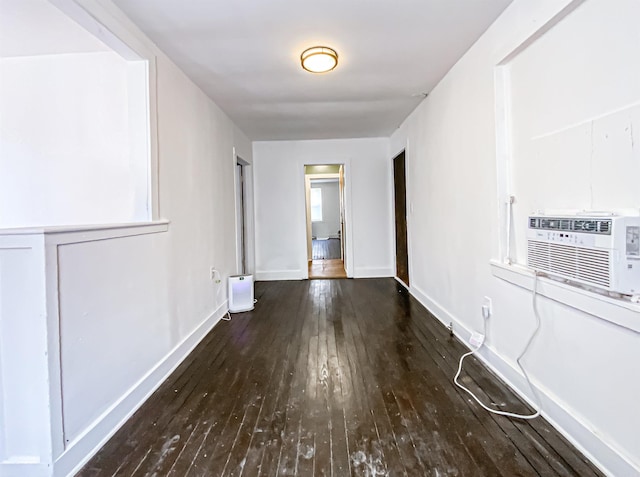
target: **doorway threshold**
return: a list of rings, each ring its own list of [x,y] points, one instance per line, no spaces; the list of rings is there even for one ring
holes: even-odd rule
[[[324,279],[347,278],[344,266],[344,263],[342,259],[327,259],[325,260],[315,260],[309,261],[309,279]]]

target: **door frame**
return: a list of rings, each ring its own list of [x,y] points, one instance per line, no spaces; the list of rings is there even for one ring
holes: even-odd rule
[[[307,249],[307,260],[308,262],[312,261],[312,249],[312,226],[310,204],[310,196],[311,182],[315,179],[334,179],[339,183],[339,193],[341,196],[340,202],[344,194],[344,190],[340,185],[340,177],[339,173],[327,173],[325,174],[317,174],[309,175],[305,174],[305,188],[306,210]],[[344,220],[342,207],[339,211],[341,223],[341,229]],[[343,246],[344,240],[342,236],[340,237],[341,243],[341,249]],[[344,257],[341,258],[344,262]]]
[[[301,226],[298,233],[301,253],[298,259],[299,266],[302,271],[302,279],[309,279],[308,264],[307,221],[306,180],[305,165],[343,165],[344,171],[344,219],[346,231],[345,237],[343,237],[345,250],[344,265],[345,271],[348,278],[354,278],[353,222],[352,217],[352,205],[351,166],[349,157],[340,157],[336,158],[300,158],[298,165],[298,192],[297,196],[301,198],[300,217]]]
[[[245,263],[244,274],[252,274],[254,269],[255,260],[255,256],[254,252],[255,248],[254,221],[254,207],[253,203],[254,199],[253,188],[253,169],[252,164],[237,155],[234,147],[233,153],[234,195],[234,210],[236,257],[236,273],[241,273],[242,267],[242,253],[244,252]],[[241,225],[238,218],[240,204],[238,200],[238,188],[237,165],[243,166],[244,184],[244,194],[243,198],[244,208],[244,251],[242,249],[241,236],[240,229]]]
[[[413,205],[410,199],[410,188],[409,159],[409,144],[407,140],[406,146],[400,148],[390,156],[389,165],[390,175],[390,184],[391,198],[390,203],[391,207],[392,243],[392,254],[394,266],[394,278],[406,288],[410,290],[412,279],[412,254],[410,224],[410,217],[413,212]],[[404,283],[397,275],[397,260],[395,208],[395,177],[394,160],[404,152],[405,168],[405,199],[406,207],[405,214],[407,261],[407,273],[410,284]]]

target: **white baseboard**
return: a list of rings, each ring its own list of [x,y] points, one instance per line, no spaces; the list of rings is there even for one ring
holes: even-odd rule
[[[354,278],[372,278],[391,277],[395,274],[393,268],[383,267],[356,267],[354,271]]]
[[[305,276],[300,268],[295,270],[286,270],[264,271],[255,271],[255,277],[256,281],[268,281],[291,280],[301,280],[305,278]]]
[[[549,390],[535,381],[531,382],[542,401],[542,416],[549,422],[568,440],[598,467],[601,471],[610,476],[629,476],[640,475],[640,469],[598,436],[598,432],[590,427],[588,423],[572,412],[570,408]],[[516,368],[496,350],[488,346],[483,346],[476,355],[481,361],[504,381],[514,392],[531,405],[534,405],[529,395],[530,391],[526,381],[520,371]],[[417,287],[413,286],[408,291],[440,321],[447,327],[452,323],[454,334],[469,348],[468,342],[472,332],[465,325],[438,303]]]
[[[396,276],[392,277],[400,284],[408,290],[409,290],[409,286],[402,280],[398,277]]]
[[[53,476],[58,477],[74,475],[115,433],[137,410],[166,379],[191,352],[218,322],[228,309],[228,303],[225,301],[189,335],[175,347],[124,395],[83,432],[65,451],[54,463]]]

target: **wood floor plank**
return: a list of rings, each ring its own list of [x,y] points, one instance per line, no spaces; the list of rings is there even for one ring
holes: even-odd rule
[[[347,279],[256,283],[255,295],[259,299],[254,311],[235,315],[231,322],[220,322],[139,410],[79,472],[80,476],[270,476],[469,476],[599,476],[603,474],[544,420],[517,421],[488,413],[451,382],[460,356],[467,349],[393,279],[345,280]],[[486,402],[497,402],[516,412],[527,412],[528,406],[476,359],[465,361],[464,382]]]
[[[282,475],[289,476],[296,475],[297,468],[302,415],[304,411],[303,407],[306,397],[306,387],[307,379],[306,372],[309,356],[309,344],[312,334],[313,323],[311,319],[303,320],[303,326],[299,338],[299,344],[294,373],[289,392],[285,413],[285,424],[282,437],[282,442],[275,472],[268,475]],[[310,313],[309,301],[312,301],[310,289],[305,300],[301,305],[301,311],[303,316]]]
[[[325,310],[327,310],[327,371],[328,375],[327,402],[329,415],[331,447],[331,476],[348,475],[350,471],[349,460],[349,449],[347,439],[346,419],[344,413],[343,375],[338,357],[338,347],[336,335],[341,333],[341,325],[334,301],[336,295],[334,290],[330,288],[326,296]]]
[[[533,456],[528,453],[524,459],[517,450],[517,446],[512,447],[512,435],[505,434],[498,423],[506,423],[510,420],[493,416],[482,409],[466,395],[456,388],[449,386],[456,369],[457,357],[467,350],[460,349],[458,354],[452,353],[450,349],[452,343],[461,348],[460,344],[450,339],[444,334],[438,338],[433,335],[423,335],[428,332],[419,325],[416,329],[416,338],[424,344],[429,343],[429,347],[423,347],[435,365],[434,369],[446,379],[441,386],[450,401],[457,404],[452,412],[453,418],[457,419],[458,411],[467,412],[476,417],[477,423],[470,419],[468,439],[475,435],[483,436],[487,433],[495,438],[491,440],[480,439],[480,443],[485,447],[487,459],[492,459],[498,466],[500,462],[501,471],[508,475],[526,475],[535,469],[539,469],[543,472],[548,471],[547,466],[541,461],[529,466],[528,462]],[[495,451],[493,445],[496,440],[501,444],[497,448],[507,452],[506,456],[513,456],[513,459],[505,459],[505,455]],[[442,345],[448,339],[449,345]],[[460,439],[465,440],[465,436],[460,435]],[[482,393],[481,389],[477,389],[478,394]],[[475,460],[483,460],[478,456]],[[508,451],[513,449],[513,453]]]
[[[344,261],[341,259],[329,259],[325,260],[313,260],[308,263],[308,271],[310,279],[332,279],[336,278],[338,279],[347,277],[344,265]]]
[[[336,238],[331,238],[323,240],[312,239],[312,256],[313,260],[320,260],[341,259],[341,248],[340,239]]]
[[[222,362],[229,358],[223,351],[227,342],[232,338],[222,328],[218,334],[210,334],[174,372],[171,378],[167,380],[145,404],[144,410],[140,409],[127,423],[127,439],[123,442],[112,440],[104,446],[104,452],[97,455],[90,463],[98,468],[103,475],[127,475],[131,473],[130,466],[134,465],[138,470],[152,451],[138,444],[145,440],[149,430],[149,416],[155,416],[152,423],[153,429],[162,432],[175,416],[178,410],[182,408],[191,393],[201,381],[201,367],[197,358],[201,356],[203,350],[211,348],[214,352],[207,355],[209,359],[204,362],[209,365],[217,361]],[[123,455],[123,459],[112,459],[109,447]],[[86,465],[80,475],[89,469]]]
[[[403,463],[396,437],[392,431],[387,413],[380,390],[380,386],[374,372],[376,365],[375,360],[371,360],[367,353],[371,345],[362,345],[367,343],[366,334],[367,327],[374,323],[363,323],[360,318],[363,308],[358,308],[354,303],[354,299],[358,294],[347,294],[348,299],[343,305],[353,312],[349,321],[349,329],[352,334],[354,342],[359,344],[353,346],[363,381],[365,402],[372,419],[375,432],[374,449],[376,450],[375,454],[364,456],[366,460],[362,463],[362,455],[357,456],[364,470],[374,473],[387,472],[391,469],[397,469],[401,474],[406,475],[406,469]],[[363,302],[357,304],[364,306]]]
[[[469,396],[463,395],[471,406],[477,407],[477,413],[486,422],[486,416],[491,418],[511,440],[515,442],[519,449],[524,450],[524,455],[542,475],[550,474],[569,475],[591,475],[594,470],[593,465],[586,474],[574,474],[570,468],[565,466],[553,457],[553,450],[549,448],[545,451],[540,452],[541,447],[536,445],[531,438],[524,438],[515,431],[522,422],[487,413],[476,405]],[[527,414],[533,411],[517,397],[517,396],[503,386],[498,392],[499,380],[484,368],[480,367],[477,374],[481,379],[479,383],[470,378],[466,378],[466,383],[479,397],[487,402],[503,402],[511,411]],[[453,374],[457,367],[457,360],[464,350],[455,355],[449,353],[451,348],[443,347],[442,343],[448,340],[445,330],[440,326],[436,326],[432,329],[438,336],[433,335],[429,341],[435,344],[436,353],[440,353],[447,358],[446,363],[443,367]],[[477,360],[472,358],[465,361],[465,366],[480,366]],[[495,394],[491,395],[486,391],[489,389],[494,390]],[[545,421],[536,419],[536,424]],[[530,422],[525,428],[531,427]],[[494,425],[488,424],[491,429]],[[435,322],[428,323],[433,326]],[[555,470],[550,469],[555,466]]]
[[[503,475],[496,464],[484,450],[482,446],[483,440],[478,438],[481,434],[482,429],[476,426],[475,432],[468,432],[462,425],[454,426],[449,425],[440,429],[440,435],[447,438],[443,441],[452,445],[452,450],[463,453],[459,458],[460,465],[467,466],[464,470],[464,475]],[[423,390],[423,396],[428,396],[427,402],[438,404],[438,411],[447,417],[445,423],[460,422],[460,417],[456,412],[449,412],[450,401],[442,397],[440,393],[434,393],[428,387]],[[383,303],[375,301],[378,294],[373,294],[374,303],[362,301],[358,303],[358,307],[369,312],[367,305],[371,303],[371,310],[375,309],[379,310]],[[388,342],[378,348],[385,358],[382,362],[385,363],[389,362],[394,363],[388,353]],[[373,327],[378,328],[377,333],[381,336],[390,337],[389,332],[376,323],[372,323]],[[384,377],[380,375],[379,380],[393,378],[395,374],[384,368]],[[428,382],[437,382],[437,375],[432,375]],[[459,434],[462,430],[466,433],[463,437]],[[430,415],[426,414],[422,417],[426,419]],[[434,419],[431,424],[438,424]]]
[[[249,424],[257,413],[257,408],[261,399],[260,390],[269,371],[268,361],[261,357],[270,350],[277,339],[277,330],[272,328],[264,330],[260,333],[254,328],[252,335],[246,337],[240,350],[236,357],[237,367],[244,371],[234,382],[233,387],[225,389],[224,400],[218,403],[220,408],[227,407],[224,415],[217,416],[215,428],[210,431],[201,445],[200,450],[190,465],[185,475],[222,475],[231,456],[239,434],[245,421]]]

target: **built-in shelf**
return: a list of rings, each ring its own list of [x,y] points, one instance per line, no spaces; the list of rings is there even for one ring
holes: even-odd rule
[[[640,333],[640,304],[634,303],[628,298],[613,298],[561,281],[539,276],[537,290],[540,295],[612,323]],[[492,275],[520,287],[529,290],[533,290],[533,271],[523,266],[515,264],[507,264],[494,260],[490,260]]]

